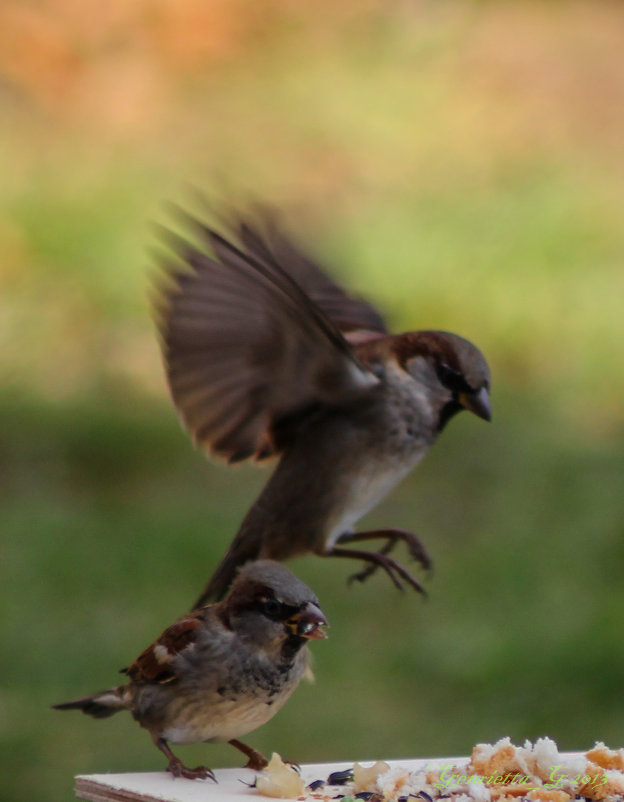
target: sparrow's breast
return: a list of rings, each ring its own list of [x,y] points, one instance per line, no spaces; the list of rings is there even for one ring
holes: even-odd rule
[[[155,726],[166,740],[173,744],[226,741],[243,736],[266,723],[283,706],[298,684],[307,666],[308,650],[300,652],[293,665],[286,669],[273,663],[260,654],[255,655],[234,648],[216,672],[211,664],[202,668],[198,662],[198,670],[173,684],[169,688],[165,685],[146,687],[139,692],[143,695],[138,705],[149,711],[148,718],[140,722],[149,728]]]
[[[205,697],[180,701],[170,720],[162,729],[162,738],[173,744],[184,744],[202,742],[221,742],[241,737],[265,724],[279,709],[286,700],[287,696],[279,703],[274,705],[257,699],[250,695],[239,695],[235,697],[216,698],[209,702]]]
[[[369,409],[363,408],[351,420],[350,447],[338,462],[334,503],[328,535],[328,546],[332,545],[340,534],[351,529],[355,523],[382,500],[422,459],[435,438],[435,415],[426,393],[402,371],[386,381]]]

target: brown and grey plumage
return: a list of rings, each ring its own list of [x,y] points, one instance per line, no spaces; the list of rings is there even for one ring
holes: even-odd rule
[[[326,637],[321,627],[327,623],[314,593],[282,565],[269,561],[257,561],[240,570],[227,597],[220,603],[204,607],[177,620],[123,672],[129,677],[128,683],[53,707],[60,710],[79,710],[96,718],[104,718],[127,709],[143,728],[148,730],[155,744],[169,759],[168,769],[175,775],[193,779],[214,778],[211,770],[201,766],[190,770],[172,752],[168,744],[227,741],[248,756],[248,768],[261,769],[268,761],[258,752],[237,739],[264,724],[282,707],[297,686],[308,665],[307,640]]]
[[[389,492],[419,461],[451,417],[463,407],[489,421],[490,372],[482,353],[464,338],[444,331],[419,331],[390,336],[379,313],[366,302],[351,298],[292,243],[273,218],[264,216],[255,221],[241,219],[232,223],[230,239],[188,217],[199,240],[198,246],[173,234],[169,242],[178,259],[164,264],[169,278],[160,291],[158,318],[167,375],[174,404],[196,443],[231,462],[277,456],[280,462],[262,493],[250,510],[232,544],[197,603],[222,597],[239,565],[259,557],[282,560],[306,553],[364,559],[370,566],[355,577],[362,579],[381,566],[398,586],[405,582],[422,591],[420,583],[387,553],[398,540],[405,541],[412,556],[428,567],[428,557],[417,536],[396,528],[356,533],[351,527]],[[380,551],[346,548],[345,544],[382,537],[386,542]]]

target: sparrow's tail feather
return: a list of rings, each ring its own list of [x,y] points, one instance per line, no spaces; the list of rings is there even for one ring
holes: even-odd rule
[[[243,525],[203,591],[192,607],[191,611],[212,602],[218,601],[224,596],[235,577],[239,568],[248,562],[258,559],[261,550],[262,538],[256,537]]]
[[[129,701],[126,686],[118,686],[118,687],[96,693],[92,695],[66,702],[52,705],[52,708],[58,710],[81,710],[82,712],[95,718],[105,718],[111,716],[120,711],[128,708]]]

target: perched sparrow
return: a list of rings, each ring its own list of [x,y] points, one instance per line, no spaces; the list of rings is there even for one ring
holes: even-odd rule
[[[489,421],[491,417],[489,400],[490,374],[485,358],[475,346],[458,335],[440,331],[419,331],[389,336],[381,317],[368,303],[349,297],[288,239],[271,216],[232,222],[230,240],[185,214],[201,245],[195,245],[169,232],[168,243],[176,257],[163,263],[167,274],[156,307],[167,374],[173,401],[196,443],[231,462],[279,455],[278,467],[245,518],[234,541],[196,604],[222,597],[240,564],[262,557],[281,561],[310,552],[320,555],[363,559],[369,567],[353,577],[362,580],[380,566],[400,588],[403,581],[422,592],[421,584],[387,552],[402,539],[413,557],[429,568],[429,559],[418,537],[402,529],[352,532],[353,524],[380,501],[419,462],[451,417],[464,408]],[[386,543],[379,551],[345,548],[344,544],[384,537]]]
[[[237,739],[268,721],[283,705],[297,686],[308,665],[307,640],[327,637],[321,628],[327,622],[312,591],[282,565],[263,559],[245,566],[239,572],[227,597],[219,603],[201,608],[175,622],[124,671],[130,678],[126,684],[69,702],[53,705],[58,710],[77,709],[96,718],[105,718],[121,710],[129,710],[140,725],[148,730],[155,744],[169,759],[168,769],[174,776],[195,779],[214,778],[212,771],[202,766],[190,770],[172,752],[168,744],[227,741],[248,756],[247,768],[261,769],[268,763],[261,754]]]

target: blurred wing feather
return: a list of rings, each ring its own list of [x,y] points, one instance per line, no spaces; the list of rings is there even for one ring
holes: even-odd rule
[[[280,265],[337,328],[344,332],[360,329],[364,329],[385,334],[387,330],[384,320],[378,311],[367,302],[350,296],[293,243],[280,227],[274,214],[265,209],[262,213],[266,234],[261,233],[260,229],[243,220],[235,221],[234,226],[247,253],[268,262],[272,261]]]
[[[165,263],[167,281],[163,281],[156,307],[168,380],[173,400],[185,425],[199,444],[231,461],[270,455],[276,451],[273,434],[280,421],[318,404],[342,404],[376,384],[378,379],[357,360],[352,348],[337,327],[257,241],[246,253],[210,229],[191,220],[211,249],[214,256],[174,234],[168,234],[169,244],[185,267]]]

